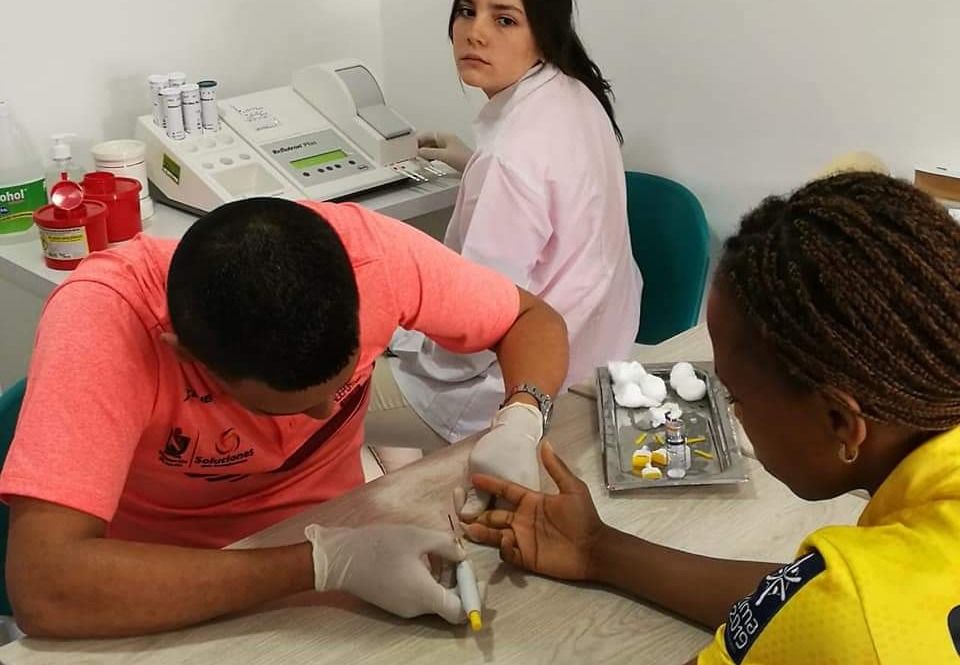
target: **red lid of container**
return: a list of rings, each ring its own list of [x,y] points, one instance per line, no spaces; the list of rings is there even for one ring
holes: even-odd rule
[[[85,174],[82,184],[84,192],[89,196],[99,199],[105,197],[115,196],[119,197],[128,196],[139,196],[142,185],[138,180],[120,176],[116,176],[112,173],[99,171]]]
[[[85,174],[82,183],[83,190],[87,195],[100,196],[108,196],[116,194],[116,175],[106,172],[93,172]]]
[[[88,200],[82,202],[81,205],[71,210],[66,210],[51,204],[42,207],[33,213],[34,222],[38,227],[51,229],[66,228],[84,225],[91,221],[95,221],[102,217],[105,221],[108,211],[107,206],[101,202]]]
[[[142,185],[139,180],[133,178],[129,178],[121,176],[116,176],[115,179],[117,193],[118,197],[130,196],[139,199],[140,193],[142,189]]]
[[[51,187],[51,203],[59,209],[69,211],[77,208],[83,203],[84,197],[84,189],[77,183],[64,178]]]

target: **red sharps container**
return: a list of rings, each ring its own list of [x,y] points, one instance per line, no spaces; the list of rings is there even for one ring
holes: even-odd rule
[[[98,201],[84,201],[82,188],[78,184],[64,179],[51,189],[51,199],[53,203],[36,210],[32,216],[38,229],[43,249],[45,262],[48,267],[59,270],[73,270],[89,253],[106,249],[108,245],[107,232],[107,207]]]
[[[99,171],[85,174],[82,184],[85,200],[102,202],[108,208],[107,233],[109,242],[114,243],[129,240],[142,231],[140,200],[140,192],[143,186],[135,179],[116,176],[112,173]]]

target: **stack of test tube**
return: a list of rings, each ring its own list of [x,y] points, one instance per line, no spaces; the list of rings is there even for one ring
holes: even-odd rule
[[[176,141],[184,140],[187,136],[219,131],[219,118],[216,99],[218,85],[216,81],[208,80],[188,84],[186,75],[180,71],[163,75],[151,75],[148,80],[153,108],[153,120],[154,124],[165,129],[168,137]]]

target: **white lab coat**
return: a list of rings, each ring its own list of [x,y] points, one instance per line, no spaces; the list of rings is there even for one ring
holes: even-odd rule
[[[627,220],[624,168],[619,146],[608,118],[600,103],[584,85],[548,64],[535,67],[523,80],[489,100],[474,124],[478,148],[465,169],[456,205],[444,243],[472,261],[496,269],[555,308],[566,319],[571,349],[571,362],[565,386],[591,377],[594,369],[612,359],[627,359],[638,329],[642,278],[632,256]],[[418,333],[398,332],[390,348],[399,356],[391,361],[397,383],[413,410],[440,435],[452,443],[487,427],[505,395],[502,374],[492,351],[466,356],[451,354]]]

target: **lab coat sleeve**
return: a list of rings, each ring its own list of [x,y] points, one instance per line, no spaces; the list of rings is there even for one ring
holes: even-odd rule
[[[479,181],[479,188],[466,194],[477,199],[462,249],[462,256],[477,264],[489,267],[506,276],[524,289],[529,289],[533,270],[551,234],[551,226],[546,199],[520,175],[519,171],[494,156],[487,162],[478,162],[472,169],[485,169]],[[393,351],[400,357],[404,371],[450,383],[459,383],[485,374],[496,361],[496,356],[488,351],[472,354],[453,353],[425,338],[415,357],[399,348]]]
[[[461,253],[465,258],[493,269],[510,278],[515,284],[527,290],[531,290],[531,277],[553,233],[545,182],[535,182],[526,172],[496,157],[492,157],[476,192],[466,194],[476,201],[464,239]]]

